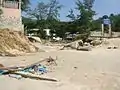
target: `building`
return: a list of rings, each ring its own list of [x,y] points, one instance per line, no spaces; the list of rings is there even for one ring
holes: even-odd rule
[[[21,10],[21,0],[0,0],[0,8],[2,11],[3,12],[1,16],[0,17],[0,28],[5,29],[3,28],[8,28],[14,30],[20,31],[24,31],[24,28],[22,23]]]

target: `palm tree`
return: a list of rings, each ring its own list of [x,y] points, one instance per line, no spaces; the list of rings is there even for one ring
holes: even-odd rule
[[[27,9],[29,4],[30,4],[30,0],[22,0],[21,8],[22,10],[23,11]]]

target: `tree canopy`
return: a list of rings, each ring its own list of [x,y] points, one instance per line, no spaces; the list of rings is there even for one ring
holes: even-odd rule
[[[22,1],[21,6],[21,8],[23,11],[27,9],[29,4],[30,4],[30,0],[20,0]]]
[[[80,1],[82,0],[75,0],[76,8],[72,8],[68,13],[69,13],[66,18],[68,18],[71,20],[69,21],[64,21],[64,22],[59,20],[60,13],[59,11],[61,10],[62,6],[58,1],[59,0],[49,0],[49,2],[47,3],[42,2],[38,2],[37,6],[35,8],[31,7],[28,8],[26,14],[27,12],[28,17],[26,19],[24,16],[23,21],[28,28],[38,28],[40,29],[40,33],[42,33],[42,30],[46,28],[47,28],[51,29],[51,33],[55,33],[56,35],[60,37],[65,38],[66,34],[67,33],[74,34],[78,33],[81,34],[85,34],[89,35],[90,33],[90,31],[100,31],[101,29],[101,24],[103,23],[103,19],[110,19],[112,26],[112,31],[119,31],[120,33],[120,14],[113,15],[115,14],[108,15],[104,15],[95,20],[93,18],[96,14],[96,13],[93,9],[93,7],[95,0],[86,0]],[[25,0],[23,3],[28,6],[30,2]],[[74,10],[77,10],[78,13],[76,15]],[[106,30],[106,27],[105,28]]]

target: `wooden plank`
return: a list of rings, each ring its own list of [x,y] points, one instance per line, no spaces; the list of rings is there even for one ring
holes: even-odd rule
[[[9,68],[7,73],[16,72],[17,71],[21,71],[29,68],[33,66],[41,63],[45,61],[48,61],[49,59],[50,58],[46,58],[46,59],[36,62],[32,64],[26,66],[20,69],[12,70],[10,69]]]
[[[30,75],[21,73],[15,72],[10,73],[13,74],[20,75],[25,78],[29,78],[39,80],[43,80],[48,81],[57,82],[57,80],[55,79],[46,78],[35,76]]]

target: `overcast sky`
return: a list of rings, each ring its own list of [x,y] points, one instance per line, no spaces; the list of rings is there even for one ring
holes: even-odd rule
[[[94,7],[92,8],[96,11],[97,15],[94,17],[97,18],[104,15],[108,15],[112,13],[116,14],[119,13],[120,13],[120,0],[95,0]],[[61,4],[64,6],[61,10],[60,13],[60,20],[65,21],[66,20],[70,20],[65,16],[67,16],[70,9],[72,8],[72,9],[76,7],[75,5],[75,1],[77,0],[58,0],[60,3]],[[38,2],[42,1],[46,2],[50,0],[47,0],[31,0],[32,5],[34,6],[38,3],[36,2],[40,1]]]

